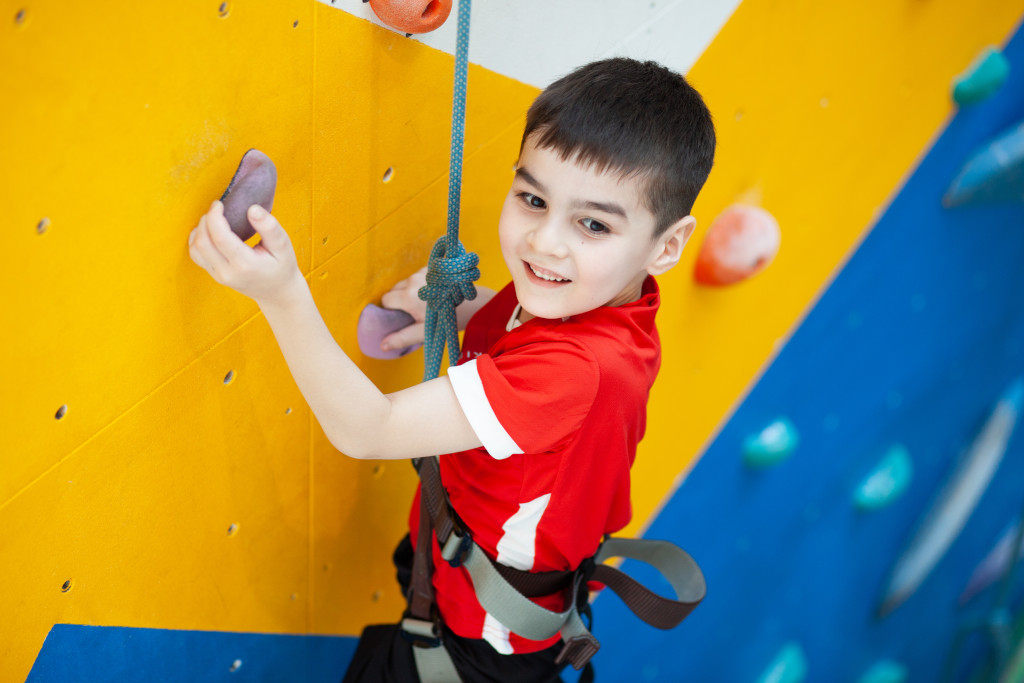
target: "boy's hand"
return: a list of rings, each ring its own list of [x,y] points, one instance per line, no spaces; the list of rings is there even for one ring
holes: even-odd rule
[[[425,321],[427,306],[425,301],[419,299],[418,294],[419,289],[426,285],[426,276],[427,268],[426,266],[409,277],[395,284],[391,290],[382,296],[382,304],[385,308],[401,310],[410,314],[415,319],[414,323],[385,337],[382,341],[381,350],[386,351],[397,349],[403,349],[416,344],[423,344],[425,337]]]
[[[247,217],[262,241],[251,248],[232,232],[224,216],[222,202],[214,201],[210,209],[200,220],[198,225],[189,235],[189,254],[193,261],[205,270],[218,282],[252,298],[261,304],[284,301],[294,290],[294,285],[303,280],[290,239],[275,217],[258,205],[249,207]]]

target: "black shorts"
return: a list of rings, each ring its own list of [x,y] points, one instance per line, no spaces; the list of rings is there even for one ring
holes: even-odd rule
[[[559,683],[561,666],[555,665],[554,661],[562,647],[561,642],[540,652],[516,655],[501,655],[487,641],[461,637],[444,628],[443,639],[449,654],[464,683]],[[414,659],[413,645],[402,637],[400,626],[395,624],[369,626],[364,629],[343,683],[415,683],[419,680]],[[405,594],[409,585],[413,553],[409,535],[399,543],[394,554],[397,578]]]

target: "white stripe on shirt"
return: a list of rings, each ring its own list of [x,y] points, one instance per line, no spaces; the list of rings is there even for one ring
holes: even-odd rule
[[[472,428],[489,454],[496,459],[504,459],[514,454],[520,454],[524,452],[515,442],[501,424],[488,401],[477,367],[477,361],[474,359],[463,364],[448,368],[448,375],[458,401]]]
[[[532,569],[535,560],[537,528],[552,495],[548,493],[526,503],[520,503],[519,510],[508,519],[502,526],[504,533],[497,545],[497,561],[507,566],[527,571]],[[510,631],[489,613],[485,613],[482,638],[491,644],[500,654],[513,654],[513,648],[509,639]]]

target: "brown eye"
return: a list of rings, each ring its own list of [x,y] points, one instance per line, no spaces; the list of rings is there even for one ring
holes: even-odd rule
[[[530,193],[522,192],[518,195],[524,203],[533,208],[545,208],[546,205],[543,199]]]

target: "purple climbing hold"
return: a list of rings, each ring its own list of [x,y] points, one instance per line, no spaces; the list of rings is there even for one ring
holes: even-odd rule
[[[394,359],[405,355],[419,348],[423,344],[417,344],[401,349],[394,349],[386,352],[381,349],[381,342],[388,335],[414,323],[414,318],[408,313],[404,311],[384,308],[369,303],[361,312],[357,327],[357,336],[360,349],[363,354],[369,357],[379,359]]]
[[[266,154],[255,149],[251,149],[244,154],[234,175],[220,200],[224,205],[224,214],[233,232],[243,240],[251,238],[255,233],[247,218],[247,210],[254,204],[258,204],[269,212],[272,210],[277,178],[276,168],[273,162]]]

